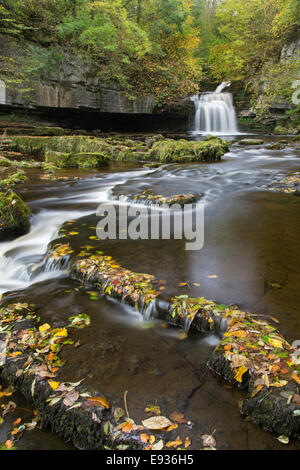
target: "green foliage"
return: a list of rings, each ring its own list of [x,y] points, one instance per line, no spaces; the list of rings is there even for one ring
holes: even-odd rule
[[[60,81],[67,59],[75,56],[79,63],[91,63],[93,68],[87,71],[102,80],[116,83],[133,99],[138,93],[155,95],[158,106],[164,106],[178,97],[198,93],[201,81],[217,82],[229,79],[252,94],[252,103],[264,112],[276,96],[291,97],[291,85],[299,66],[285,65],[279,60],[282,47],[299,38],[300,14],[300,0],[252,0],[245,5],[244,0],[38,0],[7,0],[0,7],[0,35],[7,36],[22,47],[22,58],[0,57],[1,77],[9,87],[21,90],[30,96],[31,83],[37,79],[46,81],[50,78]],[[262,92],[265,96],[263,100],[258,100]]]

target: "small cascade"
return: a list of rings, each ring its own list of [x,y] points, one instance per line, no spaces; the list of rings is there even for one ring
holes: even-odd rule
[[[215,92],[205,92],[200,95],[196,95],[191,98],[195,105],[195,122],[194,131],[200,133],[232,134],[238,133],[238,129],[235,108],[234,109],[233,97],[231,93],[222,91],[230,85],[230,82],[224,82],[218,86]]]

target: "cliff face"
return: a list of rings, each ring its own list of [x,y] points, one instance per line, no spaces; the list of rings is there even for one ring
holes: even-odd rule
[[[34,106],[69,108],[86,108],[95,109],[101,112],[118,113],[151,113],[155,107],[154,99],[151,95],[145,96],[140,95],[131,100],[120,87],[113,83],[103,83],[97,76],[97,71],[95,67],[91,62],[79,60],[74,57],[66,55],[62,63],[60,64],[58,73],[50,75],[46,80],[41,79],[31,84],[31,93],[25,97],[17,90],[13,90],[2,83],[0,94],[0,102],[3,104],[12,104]],[[13,57],[19,57],[22,53],[22,49],[20,45],[16,46],[2,37],[0,37],[0,56]]]

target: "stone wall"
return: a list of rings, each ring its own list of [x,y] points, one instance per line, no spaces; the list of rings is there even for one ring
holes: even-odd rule
[[[39,80],[31,84],[32,91],[29,96],[25,96],[17,90],[7,87],[4,93],[3,85],[1,95],[1,103],[6,104],[36,106],[68,108],[86,108],[95,109],[101,112],[112,113],[151,113],[155,105],[154,99],[151,95],[145,96],[137,96],[131,100],[122,89],[117,85],[113,83],[104,83],[97,76],[97,71],[94,65],[87,60],[79,60],[72,56],[66,55],[63,62],[60,66],[57,74],[47,77],[47,80]],[[0,37],[0,56],[19,57],[23,52],[21,45],[14,45],[5,38]]]

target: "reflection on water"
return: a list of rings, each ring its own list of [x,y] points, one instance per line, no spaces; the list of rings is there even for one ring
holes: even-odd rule
[[[128,401],[132,416],[137,420],[143,418],[145,406],[158,400],[168,414],[177,409],[194,422],[192,433],[193,449],[201,446],[199,435],[216,430],[218,448],[282,448],[275,438],[240,417],[237,407],[240,392],[226,389],[206,372],[205,363],[219,339],[212,335],[181,337],[179,332],[151,320],[142,323],[140,315],[129,308],[103,299],[97,302],[91,300],[85,291],[67,278],[67,273],[55,271],[42,272],[33,266],[39,266],[50,240],[56,237],[58,228],[66,221],[72,219],[79,235],[72,239],[75,249],[89,243],[112,256],[123,265],[136,271],[152,273],[165,282],[163,296],[169,297],[178,293],[206,297],[226,304],[235,303],[246,309],[275,317],[280,321],[280,330],[290,339],[300,339],[299,303],[300,265],[300,199],[292,195],[270,193],[264,189],[275,179],[300,169],[299,159],[300,151],[292,147],[277,152],[263,148],[245,149],[235,143],[222,162],[211,164],[170,164],[151,171],[140,168],[117,168],[71,184],[63,182],[45,183],[34,177],[29,186],[24,186],[23,195],[34,214],[31,233],[13,242],[0,244],[0,272],[2,279],[1,291],[27,288],[13,295],[12,299],[28,297],[37,304],[42,320],[57,325],[76,313],[89,313],[93,327],[79,331],[81,346],[75,352],[65,348],[64,378],[74,381],[86,375],[87,384],[109,396],[113,402],[122,406],[121,396],[128,390]],[[96,209],[99,203],[108,199],[111,193],[130,195],[151,188],[155,193],[167,196],[180,193],[202,193],[201,203],[205,205],[205,246],[200,252],[184,251],[184,240],[92,241],[88,237],[95,235]],[[184,281],[188,285],[179,287]]]

